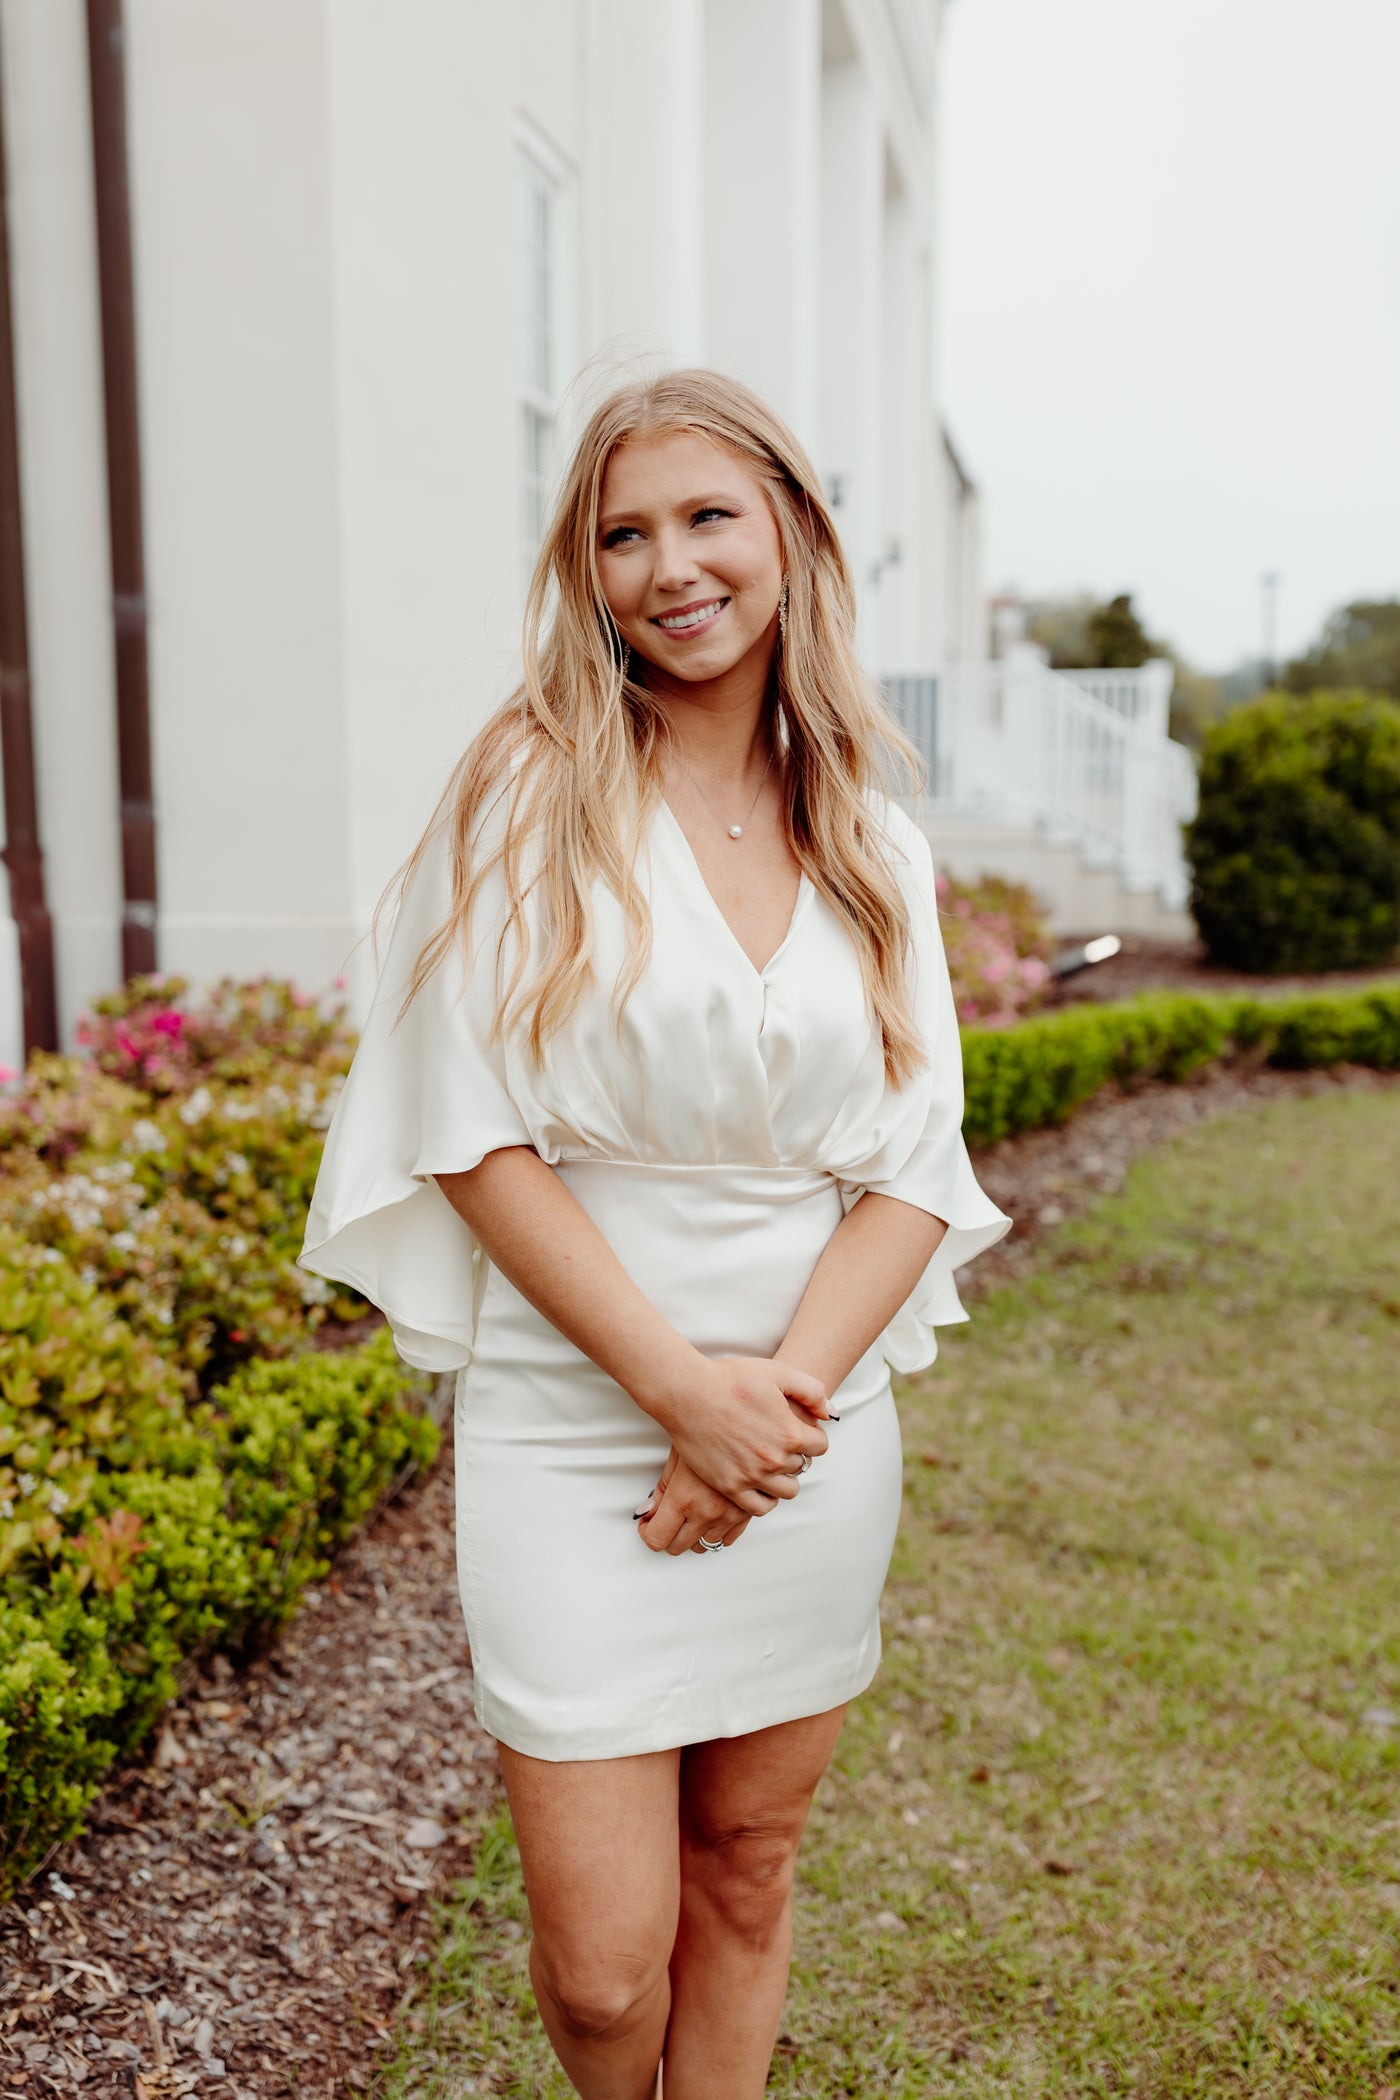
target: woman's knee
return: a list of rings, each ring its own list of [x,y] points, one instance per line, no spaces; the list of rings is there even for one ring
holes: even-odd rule
[[[669,1949],[645,1954],[590,1948],[550,1948],[535,1938],[531,1963],[537,1995],[542,1989],[571,2037],[585,2041],[625,2035],[637,2021],[650,2015],[657,1991],[666,1978]]]
[[[690,1827],[685,1831],[682,1854],[682,1886],[720,1916],[728,1928],[758,1946],[784,1926],[789,1908],[799,1837],[783,1822],[759,1823],[722,1827]]]

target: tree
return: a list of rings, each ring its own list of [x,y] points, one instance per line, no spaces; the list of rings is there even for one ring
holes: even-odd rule
[[[1150,657],[1166,654],[1165,650],[1149,638],[1134,610],[1130,594],[1120,594],[1092,612],[1088,622],[1088,638],[1092,665],[1097,668],[1124,669],[1141,667]]]
[[[1314,647],[1286,666],[1280,683],[1288,690],[1297,693],[1323,688],[1363,689],[1400,699],[1400,599],[1350,601],[1331,615]]]

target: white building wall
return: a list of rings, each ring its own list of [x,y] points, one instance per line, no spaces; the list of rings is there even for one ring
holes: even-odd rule
[[[821,340],[819,217],[822,13],[818,0],[706,0],[705,99],[707,360],[752,385],[816,450]]]
[[[562,362],[559,443],[613,377],[662,362],[710,362],[748,380],[791,421],[824,476],[841,478],[840,520],[861,585],[863,640],[873,669],[930,660],[943,643],[952,546],[934,374],[932,167],[937,0],[394,0],[125,0],[163,966],[195,975],[283,973],[320,986],[349,966],[356,1007],[371,981],[362,935],[383,883],[412,844],[466,739],[511,684],[527,572],[517,174],[522,143],[549,165],[560,202],[556,331]],[[44,813],[66,1020],[118,974],[117,799],[83,0],[0,0],[7,57],[33,640]]]

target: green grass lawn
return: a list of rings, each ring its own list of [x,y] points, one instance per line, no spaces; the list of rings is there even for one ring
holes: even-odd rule
[[[907,1508],[884,1607],[886,1658],[820,1790],[802,1859],[797,1963],[770,2089],[784,2095],[884,2094],[1188,2100],[1400,2093],[1400,1095],[1358,1093],[1278,1104],[1200,1127],[1136,1166],[1124,1191],[1046,1243],[1030,1279],[981,1298],[970,1327],[945,1334],[940,1365],[904,1390]],[[483,1832],[471,1894],[444,1918],[442,1949],[406,2017],[389,2095],[567,2095],[532,2014],[524,1974],[526,1914],[507,1824]]]

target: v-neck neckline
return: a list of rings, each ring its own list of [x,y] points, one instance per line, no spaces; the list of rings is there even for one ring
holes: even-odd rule
[[[680,822],[663,795],[659,799],[659,806],[671,828],[714,917],[737,953],[759,983],[766,983],[767,977],[793,938],[806,899],[813,890],[805,869],[800,869],[798,886],[787,928],[777,947],[761,967],[753,962],[718,903]]]

